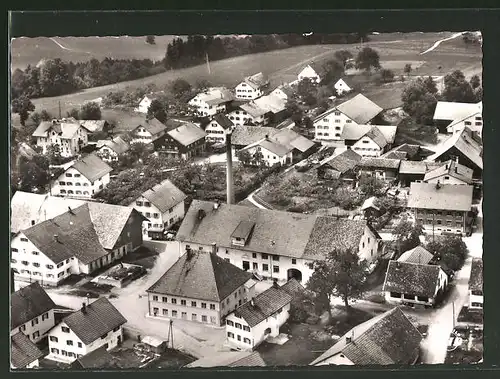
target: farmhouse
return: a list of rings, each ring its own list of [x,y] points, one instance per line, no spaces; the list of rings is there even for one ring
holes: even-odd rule
[[[187,320],[221,326],[226,315],[254,296],[254,287],[256,283],[252,278],[252,274],[242,270],[216,255],[214,251],[204,251],[188,248],[185,252],[160,279],[147,290],[148,296],[148,312],[150,316]]]
[[[434,152],[419,145],[405,143],[390,150],[381,156],[383,158],[397,159],[413,161],[420,161],[426,158],[434,153]]]
[[[372,176],[380,180],[391,182],[397,180],[398,176],[398,172],[400,165],[402,161],[398,159],[376,158],[364,157],[358,162],[357,166],[359,170],[359,174],[363,175]]]
[[[241,153],[248,152],[252,158],[252,160],[246,163],[249,164],[271,166],[278,165],[283,166],[291,163],[293,157],[292,155],[293,147],[283,145],[273,140],[266,136],[265,138],[251,145],[249,145],[240,150]]]
[[[482,259],[478,258],[474,258],[472,261],[470,278],[469,281],[469,310],[477,310],[482,311],[483,309],[484,298],[483,293],[483,263]]]
[[[144,143],[146,144],[153,143],[165,135],[167,128],[168,127],[155,118],[152,119],[147,119],[131,131],[132,138],[131,143]]]
[[[161,238],[164,232],[184,217],[185,209],[185,199],[188,197],[170,181],[166,179],[159,184],[146,191],[128,206],[137,210],[145,219],[143,223],[143,233],[152,238]]]
[[[355,170],[362,157],[352,150],[348,149],[337,155],[333,155],[323,160],[317,169],[318,177],[322,179],[339,179],[347,181],[352,181],[357,178],[357,174]]]
[[[365,220],[347,220],[330,217],[260,209],[230,204],[218,204],[206,201],[194,200],[189,209],[179,229],[176,238],[180,243],[182,252],[187,249],[211,251],[215,248],[218,255],[246,271],[253,271],[264,277],[286,281],[293,277],[302,283],[306,283],[313,271],[312,265],[315,259],[324,259],[333,248],[344,249],[355,249],[360,258],[372,263],[378,258],[380,236]]]
[[[386,301],[399,304],[433,306],[437,303],[444,292],[448,283],[448,276],[439,265],[434,265],[396,261],[389,261],[383,288],[385,293]]]
[[[116,161],[118,160],[118,156],[124,153],[130,149],[129,144],[123,140],[120,136],[118,136],[111,140],[99,140],[96,145],[96,153],[103,161],[107,162]]]
[[[277,123],[283,120],[286,115],[286,100],[274,95],[270,94],[271,95],[262,96],[252,101],[257,107],[263,109],[267,111],[266,115],[269,120],[267,121],[270,122]]]
[[[440,144],[437,148],[435,153],[427,158],[430,161],[435,161],[444,162],[458,159],[459,162],[473,170],[473,175],[474,179],[480,179],[482,176],[483,165],[482,152],[483,150],[482,141],[478,135],[466,126],[462,131],[456,133]]]
[[[212,117],[211,121],[205,125],[206,140],[213,143],[222,144],[226,142],[226,133],[233,130],[234,126],[233,122],[224,114],[217,114]]]
[[[165,95],[164,91],[158,91],[160,92],[151,93],[144,96],[138,105],[134,110],[136,112],[147,114],[149,108],[152,102],[159,99]]]
[[[43,121],[39,124],[32,136],[36,139],[37,146],[41,147],[43,154],[46,154],[50,145],[58,145],[61,157],[70,157],[78,154],[82,148],[88,144],[88,138],[89,130],[78,121],[72,118],[66,119],[64,118],[60,120]]]
[[[396,260],[400,262],[410,263],[423,264],[427,264],[432,261],[433,257],[431,253],[421,246],[418,246],[405,252]]]
[[[310,365],[314,366],[337,365],[408,365],[415,364],[420,354],[420,344],[423,338],[419,331],[405,315],[398,306],[388,311],[356,326],[340,338],[338,342],[312,362]]]
[[[402,186],[407,187],[413,182],[423,181],[427,173],[441,167],[444,163],[439,162],[421,161],[415,161],[401,160],[401,163],[399,167],[399,180]]]
[[[441,166],[427,172],[424,177],[424,182],[437,184],[438,182],[444,184],[467,185],[472,183],[473,170],[461,164],[456,161],[450,160],[451,161],[444,162]]]
[[[271,137],[275,134],[279,132],[279,130],[275,128],[271,127],[264,127],[248,125],[242,125],[244,126],[239,126],[233,130],[231,138],[231,143],[235,152],[249,145],[257,142],[265,138],[266,136]]]
[[[46,333],[55,325],[54,310],[56,306],[52,300],[38,282],[34,282],[18,290],[11,295],[11,321],[10,336],[12,337],[18,333],[22,333],[27,336],[30,341],[36,343],[47,337]]]
[[[75,208],[85,203],[85,201],[76,199],[56,197],[45,194],[36,194],[28,192],[16,191],[11,200],[11,232],[15,233],[28,228],[43,221],[53,218],[68,211],[68,207]]]
[[[349,84],[348,83],[345,78],[340,78],[334,85],[334,87],[338,95],[343,95],[343,94],[351,92],[354,88],[355,87]]]
[[[264,125],[268,123],[269,119],[266,115],[269,113],[268,109],[263,108],[254,103],[255,102],[251,102],[240,105],[226,116],[237,126],[244,125]]]
[[[123,326],[127,321],[119,311],[112,305],[106,297],[101,297],[94,302],[87,304],[83,303],[82,308],[66,317],[55,327],[49,332],[49,354],[46,358],[56,361],[71,363],[89,353],[104,346],[107,351],[121,344],[123,340]]]
[[[185,368],[210,367],[262,367],[266,365],[260,354],[256,352],[235,351],[223,352],[219,351],[216,355],[205,356],[185,366]]]
[[[416,219],[423,225],[424,229],[427,233],[431,233],[440,234],[444,233],[461,234],[465,233],[468,226],[468,213],[471,209],[473,187],[468,185],[453,185],[449,184],[443,185],[439,183],[435,184],[429,183],[411,183],[408,203],[407,207],[412,210]]]
[[[279,98],[285,101],[285,102],[289,100],[293,97],[294,93],[293,89],[288,85],[286,84],[282,84],[275,89],[269,95],[274,96]]]
[[[326,72],[325,68],[322,66],[314,62],[312,62],[302,69],[298,75],[298,81],[300,81],[304,79],[308,79],[312,81],[314,83],[319,84],[324,77]]]
[[[434,120],[438,127],[446,127],[446,131],[449,133],[453,133],[458,132],[467,126],[472,130],[481,133],[482,129],[482,102],[474,103],[464,103],[454,102],[438,101],[433,117]]]
[[[315,129],[315,139],[324,142],[341,140],[343,129],[346,124],[364,125],[369,123],[377,116],[381,113],[383,109],[361,94],[359,94],[349,100],[335,107],[330,109],[316,117],[313,121]]]
[[[18,332],[10,337],[11,345],[11,352],[10,356],[11,368],[16,369],[26,369],[35,368],[39,367],[39,359],[43,358],[44,354],[26,335],[20,332]]]
[[[188,159],[192,157],[198,156],[205,151],[205,141],[206,133],[200,128],[194,124],[189,122],[187,122],[167,132],[164,138],[155,143],[155,147],[158,152],[167,156],[177,158]]]
[[[79,123],[85,128],[92,134],[102,132],[106,132],[108,131],[110,126],[108,122],[105,120],[79,120]]]
[[[69,208],[66,212],[51,219],[44,221],[17,233],[11,240],[11,266],[15,271],[15,279],[28,282],[37,281],[46,286],[56,286],[71,274],[88,274],[101,267],[106,266],[142,245],[142,238],[141,227],[143,218],[138,212],[131,208],[100,203],[89,202],[74,209]]]
[[[292,148],[292,161],[295,162],[302,160],[313,152],[316,146],[316,144],[312,141],[292,130],[287,128],[285,128],[280,130],[276,133],[271,135],[270,139],[284,146]]]
[[[358,125],[348,124],[344,126],[341,136],[341,138],[347,146],[363,157],[379,157],[391,147],[394,142],[397,129],[397,126],[386,126],[364,125]]]
[[[89,199],[106,187],[110,180],[111,167],[95,154],[89,154],[74,163],[51,184],[51,195],[58,196],[78,198],[85,199]]]
[[[212,116],[218,113],[223,113],[226,109],[226,105],[234,99],[232,93],[228,89],[221,87],[215,88],[210,88],[198,94],[187,103],[195,108],[197,115],[204,117]]]
[[[275,337],[279,335],[281,326],[287,321],[293,296],[279,286],[275,280],[272,286],[265,291],[252,298],[227,316],[226,321],[226,332],[228,344],[242,350],[252,350],[269,337]]]
[[[263,95],[265,90],[269,85],[269,81],[267,77],[261,72],[253,75],[245,78],[244,80],[235,87],[235,95],[236,99],[250,100],[255,99]]]

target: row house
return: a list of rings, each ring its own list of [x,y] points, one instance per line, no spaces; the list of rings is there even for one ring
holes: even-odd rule
[[[71,119],[66,119],[47,121],[42,121],[32,135],[36,140],[36,145],[42,149],[43,154],[46,154],[49,146],[55,145],[59,147],[59,150],[62,157],[71,157],[76,155],[80,152],[82,148],[88,144],[88,136],[90,131],[77,120],[70,118]]]
[[[411,183],[407,207],[412,210],[415,218],[424,228],[426,233],[439,234],[465,234],[470,226],[469,213],[472,207],[472,200],[473,186],[465,185],[440,184],[439,182],[435,184],[431,183]]]
[[[212,250],[194,249],[187,247],[185,252],[160,279],[147,290],[148,296],[148,314],[153,317],[172,319],[178,319],[203,323],[219,326],[223,325],[225,316],[254,296],[256,282],[252,278],[252,274],[241,269],[221,258]]]
[[[11,266],[15,273],[15,279],[26,282],[38,281],[44,286],[56,286],[72,274],[89,274],[102,267],[107,266],[142,245],[142,224],[144,217],[132,208],[100,203],[89,202],[76,208],[68,210],[62,214],[20,231],[13,236],[11,242]]]
[[[51,330],[48,337],[49,343],[48,345],[49,351],[48,359],[65,363],[71,363],[89,353],[95,350],[104,347],[107,351],[120,345],[123,341],[123,326],[127,321],[123,316],[111,303],[106,297],[101,297],[90,304],[83,303],[82,308],[72,313],[66,317],[56,326]]]
[[[12,337],[20,332],[27,336],[31,342],[36,343],[45,338],[47,333],[55,324],[54,311],[56,305],[38,282],[34,282],[20,289],[12,294],[10,302],[11,304],[10,310],[11,318],[10,336]]]
[[[189,122],[187,122],[167,132],[163,138],[155,142],[155,149],[160,153],[167,156],[175,158],[187,159],[202,155],[205,150],[206,138],[206,133],[201,128],[194,124]]]
[[[333,346],[309,364],[313,366],[344,365],[350,366],[355,365],[413,365],[419,360],[423,337],[417,328],[408,318],[398,306],[386,312],[372,318],[354,327],[341,337]]]
[[[110,175],[112,168],[105,162],[95,154],[90,154],[76,161],[63,172],[51,185],[50,195],[82,199],[91,199],[96,194],[103,190],[110,183]]]
[[[142,193],[138,198],[128,206],[135,209],[144,216],[143,229],[143,233],[154,239],[162,239],[165,232],[182,219],[185,213],[185,201],[187,196],[169,180],[167,179]]]
[[[231,204],[221,204],[205,201],[194,200],[187,212],[175,238],[180,242],[181,251],[188,249],[210,251],[214,248],[220,257],[241,268],[264,277],[284,281],[294,278],[303,284],[308,281],[313,271],[313,261],[320,259],[324,259],[333,248],[344,249],[352,249],[357,252],[360,260],[365,260],[370,264],[375,262],[379,255],[379,247],[380,235],[364,220],[348,220],[325,216],[300,214],[247,207]]]
[[[196,109],[196,114],[201,117],[208,117],[216,115],[216,114],[225,112],[227,104],[233,101],[234,98],[231,92],[225,88],[219,87],[217,88],[210,88],[198,94],[188,102],[189,105]]]
[[[360,125],[364,125],[368,124],[383,111],[383,109],[363,95],[359,94],[335,107],[330,109],[316,117],[313,121],[315,132],[315,139],[323,143],[330,142],[341,141],[344,126],[349,124]]]
[[[245,78],[242,82],[237,85],[234,90],[236,99],[245,100],[250,100],[255,99],[263,95],[265,90],[269,87],[269,81],[267,77],[261,72],[258,73],[253,75]]]

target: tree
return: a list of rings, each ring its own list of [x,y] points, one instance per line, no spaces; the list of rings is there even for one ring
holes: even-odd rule
[[[252,157],[248,150],[241,150],[237,152],[237,157],[240,162],[242,162],[243,165],[248,165],[251,163]]]
[[[404,73],[408,76],[409,76],[412,70],[412,66],[411,63],[407,63],[406,65],[405,63],[404,69]]]
[[[70,92],[73,88],[72,78],[68,69],[68,65],[59,58],[54,59],[50,59],[45,62],[41,68],[39,82],[41,91],[44,96],[56,96],[61,94]]]
[[[326,84],[335,83],[344,73],[344,64],[337,60],[330,60],[325,63],[323,67],[324,71],[324,76],[321,83]]]
[[[353,56],[351,52],[347,50],[340,50],[336,52],[335,51],[334,57],[340,62],[341,62],[344,67],[346,66],[347,61],[353,58]]]
[[[100,120],[101,118],[101,110],[99,104],[95,102],[88,102],[83,105],[82,106],[79,112],[79,119],[84,120]]]
[[[402,219],[396,226],[393,231],[394,242],[394,246],[398,256],[404,252],[414,248],[420,245],[420,236],[423,235],[423,229],[420,223],[416,223],[414,224],[406,219]]]
[[[52,115],[47,111],[44,108],[40,113],[40,117],[42,121],[50,121],[52,119]]]
[[[423,85],[427,92],[434,95],[437,94],[438,91],[436,82],[434,80],[430,75],[423,80]],[[417,80],[421,80],[420,78]]]
[[[325,260],[315,261],[313,265],[314,271],[306,285],[308,289],[316,293],[320,299],[328,299],[328,310],[331,315],[331,309],[330,304],[332,296],[339,296],[343,299],[345,307],[349,309],[349,300],[359,298],[363,295],[367,273],[367,265],[366,261],[360,261],[358,254],[354,249],[350,249],[343,251],[337,249],[330,252]]]
[[[62,163],[61,160],[62,157],[61,154],[60,146],[57,144],[49,144],[51,145],[47,146],[47,150],[46,155],[51,165],[58,165]]]
[[[17,113],[19,114],[20,118],[20,122],[22,126],[25,126],[25,123],[29,116],[29,113],[35,110],[35,106],[34,105],[28,97],[24,95],[22,95],[12,101],[12,112]]]
[[[454,271],[459,270],[463,265],[467,257],[468,251],[467,246],[460,236],[451,236],[442,236],[431,241],[427,244],[426,249],[435,255],[436,261],[443,263],[448,267]]]
[[[191,94],[192,88],[190,84],[185,80],[180,78],[173,81],[173,82],[170,87],[172,93],[176,99],[180,100],[190,96]]]
[[[49,163],[48,158],[42,155],[37,155],[30,159],[23,156],[20,157],[19,173],[20,177],[19,176],[20,185],[19,189],[23,191],[31,192],[34,190],[41,192],[45,191],[50,182],[49,169]]]
[[[148,35],[146,38],[146,43],[151,45],[155,45],[156,44],[155,40],[155,36],[153,35]]]
[[[79,111],[77,108],[72,108],[71,110],[66,113],[68,118],[74,118],[78,120],[80,116]]]
[[[383,69],[380,71],[381,79],[384,83],[391,82],[394,80],[394,73],[392,70],[388,69]]]
[[[359,188],[362,193],[367,197],[376,196],[381,194],[383,188],[385,187],[383,182],[374,176],[363,174],[361,174],[359,178]]]
[[[447,74],[444,79],[444,87],[443,96],[444,100],[451,102],[456,102],[471,103],[475,102],[476,97],[475,97],[473,89],[471,85],[465,78],[464,74],[460,70],[456,70],[450,74]]]
[[[302,102],[309,106],[314,106],[317,101],[316,96],[317,90],[315,84],[308,78],[304,78],[298,83],[297,88],[297,94]]]
[[[41,121],[41,117],[40,113],[36,112],[33,112],[31,115],[31,119],[35,125],[39,125]]]
[[[478,75],[473,75],[470,80],[470,84],[472,88],[473,89],[475,90],[481,86],[481,81]]]
[[[303,116],[303,112],[302,110],[295,99],[291,98],[292,99],[288,99],[285,106],[289,115],[294,123],[299,126],[301,125]]]
[[[196,90],[196,91],[201,92],[206,90],[211,87],[212,87],[212,85],[209,81],[202,79],[197,81],[195,86]]]
[[[483,95],[483,89],[484,88],[480,87],[474,92],[475,98],[475,102],[479,102],[482,101]]]
[[[357,69],[361,69],[370,72],[372,68],[376,69],[380,69],[380,59],[379,55],[377,51],[369,47],[364,47],[358,54],[355,61],[355,65]]]
[[[408,84],[403,91],[402,96],[403,110],[411,116],[417,123],[426,124],[431,124],[437,101],[435,94],[429,91],[429,87],[433,83],[425,82],[420,78]]]
[[[155,118],[160,121],[160,122],[165,123],[167,119],[167,116],[166,105],[162,104],[159,100],[155,99],[151,103],[148,109],[147,114],[147,119],[151,119]]]

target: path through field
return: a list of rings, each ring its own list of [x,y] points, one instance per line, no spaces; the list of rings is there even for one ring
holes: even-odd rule
[[[54,38],[50,37],[52,38],[48,38],[52,41],[62,49],[65,50],[77,52],[81,52],[89,54],[91,54],[91,52],[82,51],[69,48],[64,46],[60,43]]]
[[[464,32],[459,32],[461,33],[456,33],[450,37],[436,41],[433,46],[423,52],[420,53],[420,55],[423,55],[435,49],[436,48],[443,42],[454,39],[462,35],[463,35]]]

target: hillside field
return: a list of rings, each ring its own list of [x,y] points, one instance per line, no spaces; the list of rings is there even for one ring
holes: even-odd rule
[[[387,66],[395,71],[397,77],[402,76],[404,64],[414,62],[412,76],[426,75],[441,76],[456,69],[462,69],[467,76],[482,72],[480,47],[466,47],[460,38],[444,42],[432,51],[422,55],[419,54],[433,45],[435,41],[451,35],[453,33],[437,33],[421,34],[417,33],[400,40],[396,34],[393,40],[370,41],[362,44],[342,45],[318,45],[302,46],[281,50],[242,56],[209,63],[211,71],[210,75],[206,65],[177,70],[173,70],[153,76],[132,81],[92,88],[68,95],[32,100],[38,111],[45,109],[56,116],[60,102],[63,115],[72,107],[78,107],[84,102],[102,97],[111,91],[137,88],[153,82],[160,87],[165,85],[177,78],[184,78],[193,84],[200,79],[209,80],[212,84],[233,87],[246,76],[261,71],[269,76],[272,88],[282,83],[293,81],[302,67],[312,61],[321,63],[333,57],[336,51],[346,49],[355,54],[361,47],[369,46],[379,51],[382,67],[386,61]],[[399,106],[401,92],[404,86],[401,81],[383,86],[367,88],[366,95],[386,108]]]

